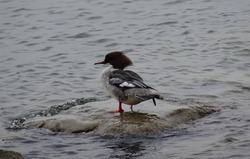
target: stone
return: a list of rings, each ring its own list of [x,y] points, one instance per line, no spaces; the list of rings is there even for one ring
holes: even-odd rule
[[[64,111],[63,111],[56,115],[51,117],[37,117],[27,121],[23,123],[23,127],[34,128],[43,128],[48,129],[54,132],[67,133],[85,133],[97,135],[108,135],[115,136],[127,134],[137,134],[144,133],[161,131],[173,128],[180,124],[199,119],[216,111],[214,107],[199,106],[195,106],[183,107],[171,105],[163,101],[158,101],[156,108],[150,101],[144,102],[134,106],[134,110],[133,112],[125,105],[123,107],[125,111],[122,113],[108,113],[109,109],[114,108],[114,103],[119,104],[113,100],[107,100],[109,101],[93,102],[82,105],[76,106]]]
[[[21,153],[13,151],[9,151],[0,149],[0,159],[24,159],[23,155]]]

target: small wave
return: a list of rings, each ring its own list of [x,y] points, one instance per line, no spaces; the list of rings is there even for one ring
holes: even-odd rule
[[[156,24],[156,26],[168,25],[177,24],[179,22],[175,21],[166,21],[168,22],[164,22]]]
[[[54,47],[48,46],[44,48],[37,51],[48,51]]]
[[[69,36],[66,38],[77,38],[75,39],[83,38],[87,38],[91,37],[91,35],[87,33],[81,33],[77,34],[73,36]]]
[[[30,11],[30,9],[22,8],[17,9],[13,10],[13,12],[17,12],[26,11]]]
[[[102,16],[91,16],[93,17],[89,17],[88,20],[95,20],[103,18]]]
[[[73,101],[69,102],[59,105],[54,105],[49,108],[49,109],[36,112],[36,113],[29,114],[23,117],[17,118],[13,120],[11,124],[10,129],[17,129],[21,128],[21,124],[25,122],[27,120],[37,117],[50,117],[55,115],[62,111],[67,110],[73,107],[78,105],[82,105],[87,103],[97,101],[97,99],[95,98],[78,98],[80,99],[71,100]]]
[[[185,0],[177,0],[169,2],[168,2],[163,5],[174,5],[179,4],[185,2]]]

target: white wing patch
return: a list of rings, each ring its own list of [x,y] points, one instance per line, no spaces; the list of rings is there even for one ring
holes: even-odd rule
[[[123,87],[132,87],[130,88],[135,87],[135,85],[127,82],[126,81],[122,83],[118,86]]]

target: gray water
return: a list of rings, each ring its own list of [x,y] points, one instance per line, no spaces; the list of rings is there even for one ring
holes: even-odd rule
[[[94,0],[75,1],[57,0],[48,1],[28,0],[0,0],[0,44],[1,48],[0,57],[0,149],[19,151],[27,158],[119,158],[236,158],[248,158],[250,154],[249,150],[250,144],[250,70],[250,0],[216,0],[160,0],[156,1],[130,0],[119,1],[113,0],[106,1]],[[168,102],[176,105],[199,106],[212,106],[221,110],[202,119],[180,125],[173,129],[154,133],[122,136],[118,137],[96,136],[84,134],[54,134],[43,129],[24,129],[18,130],[8,129],[15,119],[29,115],[38,111],[46,110],[55,105],[82,98],[95,98],[101,101],[109,98],[102,88],[99,79],[99,74],[104,67],[92,65],[102,60],[106,53],[120,49],[133,60],[134,66],[130,68],[140,74],[146,82],[163,94]]]

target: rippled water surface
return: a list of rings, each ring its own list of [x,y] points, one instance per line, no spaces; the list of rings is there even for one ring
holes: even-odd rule
[[[0,44],[1,48],[0,57],[0,148],[20,152],[27,158],[153,158],[248,158],[250,154],[249,150],[250,144],[250,53],[250,1],[246,0],[216,0],[160,0],[156,1],[130,0],[121,1],[79,0],[68,1],[64,0],[39,1],[25,0],[14,1],[9,0],[0,0]],[[99,74],[104,67],[92,65],[104,59],[105,54],[115,50],[121,50],[135,62],[131,69],[139,73],[146,82],[161,92],[166,100],[166,110],[168,104],[194,106],[214,106],[220,111],[201,119],[162,132],[134,135],[126,135],[118,137],[94,136],[83,134],[54,134],[46,130],[34,129],[10,130],[12,120],[51,108],[51,106],[82,98],[94,98],[98,100],[105,100],[109,98],[102,88],[99,81]]]

